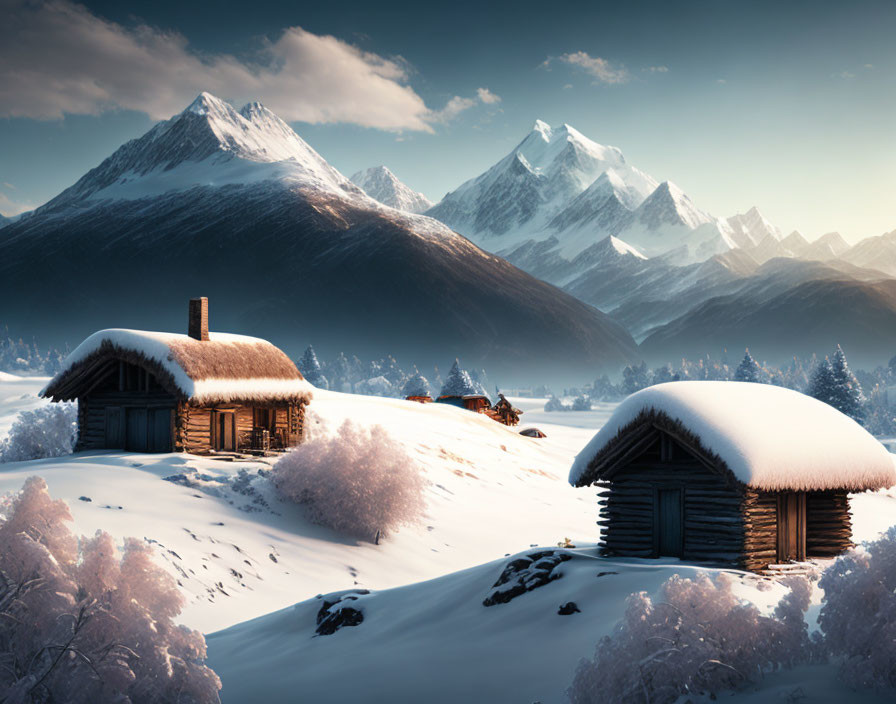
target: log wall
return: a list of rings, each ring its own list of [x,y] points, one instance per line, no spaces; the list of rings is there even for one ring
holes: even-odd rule
[[[742,564],[745,569],[752,571],[762,570],[777,562],[778,544],[777,523],[778,497],[777,493],[746,489],[743,506],[743,523],[746,531]]]
[[[79,407],[78,419],[79,425],[77,450],[106,449],[106,407],[119,407],[123,409],[138,407],[153,409],[176,409],[176,399],[165,391],[100,391],[78,399]]]
[[[681,489],[683,493],[683,518],[684,524],[683,559],[739,565],[744,543],[744,533],[741,513],[742,493],[738,486],[731,483],[726,475],[708,468],[697,459],[688,457],[681,450],[668,458],[661,457],[659,442],[614,472],[608,482],[602,482],[600,524],[604,531],[602,543],[605,550],[611,554],[641,557],[658,557],[658,536],[655,527],[656,515],[656,492],[661,489]]]
[[[847,493],[844,489],[819,492],[808,492],[806,499],[806,548],[808,557],[831,558],[836,556],[853,546],[851,538],[851,517]]]
[[[213,449],[215,437],[212,425],[214,412],[233,412],[235,416],[237,451],[249,448],[254,424],[254,408],[268,408],[274,411],[274,430],[284,441],[287,448],[297,445],[302,441],[304,433],[304,411],[307,404],[303,403],[276,406],[246,405],[231,404],[199,407],[181,403],[178,408],[175,424],[175,446],[177,450],[194,453],[208,452]]]

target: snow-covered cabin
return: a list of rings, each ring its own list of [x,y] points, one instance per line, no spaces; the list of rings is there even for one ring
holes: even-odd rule
[[[279,449],[296,445],[302,440],[305,407],[312,397],[312,388],[286,354],[269,342],[258,338],[208,331],[208,299],[200,298],[190,300],[188,334],[167,333],[120,329],[101,330],[91,335],[75,349],[41,394],[55,401],[78,401],[78,449],[121,449],[143,452],[187,451],[195,453]]]
[[[635,393],[622,402],[602,429],[578,455],[570,471],[569,482],[578,487],[595,484],[602,488],[600,518],[603,548],[610,554],[651,558],[665,556],[726,564],[751,570],[763,570],[771,564],[835,556],[852,544],[848,493],[896,485],[893,457],[864,428],[832,407],[793,390],[758,383],[701,381],[663,383]]]

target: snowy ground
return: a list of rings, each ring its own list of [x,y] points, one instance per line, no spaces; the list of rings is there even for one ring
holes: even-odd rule
[[[308,522],[300,508],[279,503],[257,471],[268,466],[260,462],[232,462],[181,455],[142,455],[118,452],[84,453],[66,458],[0,465],[0,491],[17,490],[28,476],[39,474],[47,480],[52,495],[68,500],[81,534],[103,529],[120,538],[132,534],[155,544],[159,560],[175,574],[189,600],[182,621],[209,634],[210,663],[224,680],[223,701],[294,701],[299,690],[303,701],[561,702],[579,658],[592,655],[595,642],[617,622],[626,596],[633,591],[652,591],[672,573],[692,573],[696,567],[650,561],[600,559],[590,549],[597,537],[594,491],[569,488],[565,478],[573,458],[609,416],[615,405],[605,404],[591,412],[543,412],[544,399],[512,399],[524,412],[520,428],[538,426],[548,437],[533,440],[477,414],[452,407],[317,391],[310,416],[310,433],[334,432],[345,418],[386,428],[423,464],[429,482],[427,519],[417,528],[403,530],[378,546],[354,542]],[[564,577],[506,603],[484,608],[482,602],[512,554],[552,548],[566,536],[579,546],[559,568]],[[320,594],[362,588],[373,590],[360,599],[365,622],[327,636],[314,636]],[[833,667],[819,672],[791,672],[768,679],[774,695],[762,701],[787,701],[800,686],[809,701],[842,701],[850,695],[833,681]],[[870,539],[896,521],[896,493],[892,491],[854,497],[855,539]],[[44,403],[34,396],[46,380],[0,378],[0,432],[7,431],[16,413]],[[765,606],[778,598],[781,587],[758,591],[756,577],[742,576],[741,595]],[[574,600],[582,613],[558,615],[559,605]]]
[[[574,454],[594,429],[555,426],[540,419],[555,414],[531,414],[550,437],[531,439],[480,415],[449,406],[317,391],[309,414],[310,432],[334,432],[346,417],[366,425],[381,425],[402,441],[424,467],[429,482],[427,520],[417,528],[406,529],[377,546],[355,542],[306,521],[302,508],[280,503],[257,472],[269,466],[260,462],[231,462],[178,454],[138,454],[113,451],[84,453],[64,458],[0,465],[0,491],[18,490],[27,477],[38,473],[47,480],[51,495],[69,501],[78,531],[88,536],[100,528],[120,538],[133,535],[156,543],[159,559],[176,575],[190,600],[181,618],[188,625],[209,632],[282,608],[321,593],[355,586],[380,589],[411,583],[487,562],[537,544],[555,544],[567,537],[576,541],[596,541],[594,491],[569,488],[565,478]],[[0,428],[7,429],[18,412],[44,403],[35,397],[46,379],[0,381]],[[595,412],[592,423],[599,426],[607,415]]]

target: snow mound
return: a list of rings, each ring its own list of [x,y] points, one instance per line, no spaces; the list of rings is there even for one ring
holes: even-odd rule
[[[577,456],[569,475],[570,484],[579,485],[596,456],[643,412],[660,412],[681,423],[698,437],[703,447],[721,458],[739,481],[762,490],[880,489],[896,484],[896,472],[892,457],[880,443],[857,423],[830,406],[798,392],[776,386],[743,382],[690,381],[660,384],[635,393],[620,404],[607,423]]]

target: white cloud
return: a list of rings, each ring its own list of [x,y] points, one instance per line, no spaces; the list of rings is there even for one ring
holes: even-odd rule
[[[719,78],[714,81],[718,84],[723,85],[727,84],[727,80],[723,78]]]
[[[669,73],[669,68],[663,64],[658,66],[650,66],[641,70],[652,73]]]
[[[868,70],[872,70],[874,67],[874,65],[869,63],[865,64],[864,63],[864,68]]]
[[[543,62],[542,67],[548,67],[556,60],[582,69],[594,78],[594,82],[611,84],[626,83],[629,79],[629,73],[624,66],[615,67],[608,61],[600,57],[593,57],[583,51],[578,51],[555,57],[549,57]]]
[[[491,92],[488,88],[481,87],[477,89],[477,96],[480,102],[484,104],[495,104],[501,102],[501,97]]]
[[[855,78],[855,74],[845,70],[844,71],[836,72],[831,74],[831,78],[837,78],[847,80]]]
[[[184,108],[203,89],[233,101],[258,99],[286,120],[316,123],[342,122],[393,131],[408,130],[432,131],[431,122],[466,108],[455,102],[434,113],[408,84],[409,70],[402,58],[388,58],[366,51],[332,36],[315,35],[299,27],[287,28],[276,41],[267,42],[250,62],[225,54],[201,55],[191,49],[184,35],[141,25],[130,29],[98,17],[84,7],[65,0],[33,3],[26,0],[2,0],[4,19],[0,26],[3,61],[0,65],[0,117],[61,118],[65,113],[94,115],[113,108],[141,111],[156,119],[166,118]]]
[[[452,121],[463,112],[472,108],[478,104],[494,105],[500,102],[501,98],[486,88],[481,87],[477,89],[475,98],[467,98],[459,96],[455,96],[450,99],[443,108],[439,110],[431,111],[427,117],[428,120],[434,123],[446,123]]]
[[[460,113],[473,107],[477,102],[470,98],[465,98],[458,96],[453,96],[442,109],[430,112],[429,119],[434,122],[441,123],[449,122],[456,118]]]

